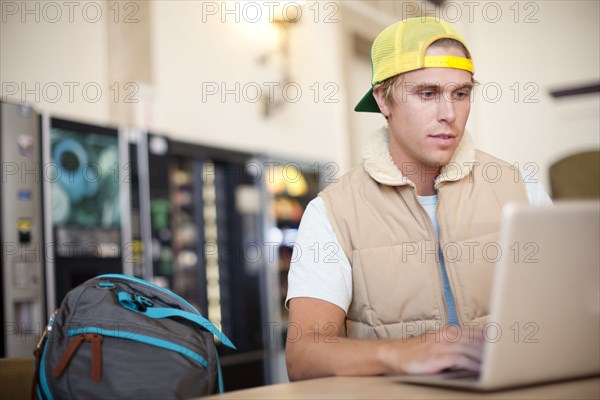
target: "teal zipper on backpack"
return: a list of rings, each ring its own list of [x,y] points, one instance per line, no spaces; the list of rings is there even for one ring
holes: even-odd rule
[[[131,276],[119,274],[106,274],[96,277],[99,279],[117,279],[128,280],[142,284],[153,288],[161,291],[168,295],[173,297],[180,301],[192,309],[196,314],[201,314],[196,308],[183,298],[177,294],[169,290],[149,282],[142,279]]]
[[[70,337],[81,334],[88,333],[93,333],[108,337],[130,340],[179,353],[189,358],[198,363],[207,369],[208,367],[208,361],[201,355],[185,347],[166,340],[160,339],[153,337],[139,334],[128,331],[108,330],[94,327],[92,328],[86,328],[72,329],[67,331],[67,336]]]

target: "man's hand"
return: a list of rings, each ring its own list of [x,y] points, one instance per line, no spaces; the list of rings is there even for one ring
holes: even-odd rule
[[[448,327],[439,332],[431,333],[418,337],[414,337],[399,343],[395,340],[389,341],[382,346],[380,356],[390,373],[409,374],[434,374],[450,368],[466,369],[478,372],[480,368],[484,339],[483,331],[474,329],[469,330],[458,327]]]
[[[484,340],[484,336],[481,330],[449,327],[441,331],[407,339],[387,340],[365,340],[351,339],[339,336],[345,318],[344,311],[338,307],[326,301],[309,298],[295,298],[290,301],[290,326],[294,326],[297,331],[293,338],[289,338],[286,347],[286,360],[290,379],[294,380],[336,375],[354,376],[363,375],[401,374],[430,374],[440,372],[446,369],[457,368],[479,371]]]

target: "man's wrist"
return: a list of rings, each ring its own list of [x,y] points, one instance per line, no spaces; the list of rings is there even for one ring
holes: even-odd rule
[[[405,372],[398,369],[401,364],[400,360],[397,358],[401,357],[401,349],[404,344],[399,340],[378,340],[379,344],[376,348],[376,358],[378,364],[382,370],[382,374],[401,374]]]

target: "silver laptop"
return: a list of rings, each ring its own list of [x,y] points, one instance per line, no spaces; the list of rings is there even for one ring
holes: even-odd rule
[[[508,205],[503,211],[500,235],[500,247],[506,256],[501,257],[496,266],[491,296],[490,313],[480,375],[463,370],[433,375],[396,376],[397,381],[486,391],[600,374],[600,201],[574,201],[539,207]],[[517,256],[515,244],[521,252]]]

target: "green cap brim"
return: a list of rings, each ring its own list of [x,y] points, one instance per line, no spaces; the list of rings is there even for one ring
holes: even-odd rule
[[[379,113],[381,112],[375,99],[373,95],[373,88],[371,88],[366,94],[359,102],[354,109],[354,111],[359,112],[370,112]]]

